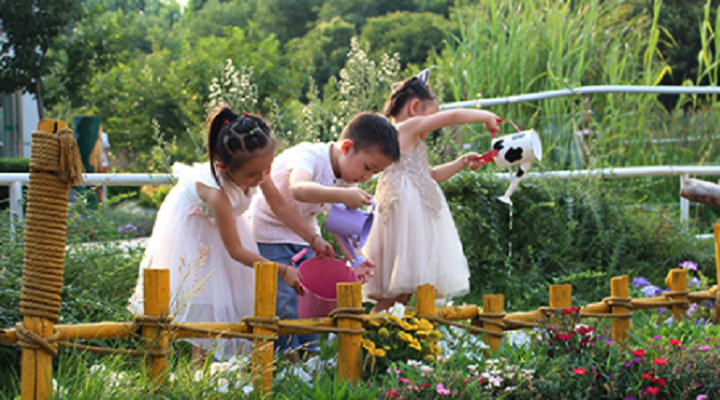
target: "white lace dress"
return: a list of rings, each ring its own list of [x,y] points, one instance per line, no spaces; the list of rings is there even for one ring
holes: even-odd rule
[[[129,309],[134,315],[143,314],[143,268],[170,268],[171,298],[171,314],[176,322],[239,322],[243,317],[253,315],[254,275],[253,269],[232,259],[225,247],[209,208],[199,197],[194,183],[199,182],[209,187],[220,188],[211,173],[209,163],[191,166],[177,164],[173,165],[173,174],[180,179],[164,201],[158,213],[152,234],[141,263],[138,284],[130,300]],[[243,214],[249,207],[255,188],[250,189],[247,193],[233,183],[221,178],[223,189],[230,199],[242,245],[250,251],[258,252],[256,243]],[[218,350],[216,357],[225,358],[250,350],[250,342],[242,339],[191,339],[194,345],[207,349]]]
[[[460,239],[447,203],[439,186],[430,175],[427,148],[423,141],[419,141],[415,149],[408,153],[402,153],[400,160],[390,166],[380,174],[375,198],[377,203],[374,225],[363,251],[366,257],[377,264],[376,274],[364,287],[364,295],[368,298],[390,298],[415,292],[419,284],[435,284],[438,294],[449,296],[465,294],[469,291],[469,270]]]

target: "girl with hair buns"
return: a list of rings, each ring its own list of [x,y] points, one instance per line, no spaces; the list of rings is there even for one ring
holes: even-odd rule
[[[177,164],[173,165],[173,174],[180,179],[161,205],[140,269],[138,284],[130,301],[130,309],[135,315],[143,314],[143,268],[170,268],[171,292],[171,314],[175,322],[239,322],[242,318],[253,314],[254,285],[253,264],[267,260],[258,254],[256,242],[243,215],[259,187],[275,213],[284,223],[306,241],[319,257],[332,254],[332,247],[316,233],[280,195],[272,179],[267,179],[274,157],[276,144],[269,126],[260,116],[244,113],[237,115],[228,108],[221,108],[210,120],[208,131],[208,162],[191,166]],[[249,350],[249,342],[242,339],[191,339],[194,355],[200,355],[205,350],[217,350],[216,358],[228,358],[243,350]],[[287,265],[278,265],[278,275],[297,292],[301,294],[300,277],[294,268]]]

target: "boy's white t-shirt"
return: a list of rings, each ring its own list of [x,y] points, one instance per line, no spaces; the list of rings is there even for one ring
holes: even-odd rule
[[[312,174],[313,181],[327,187],[354,187],[358,184],[348,183],[341,179],[335,177],[331,161],[330,154],[332,143],[301,143],[282,152],[272,163],[271,176],[279,192],[290,205],[297,210],[305,222],[314,226],[316,233],[321,234],[316,217],[321,212],[327,211],[332,207],[332,203],[306,203],[295,200],[290,191],[289,178],[292,170],[300,170]],[[303,245],[309,244],[284,224],[272,211],[264,196],[260,194],[256,196],[251,207],[251,222],[253,235],[258,243],[285,243]]]

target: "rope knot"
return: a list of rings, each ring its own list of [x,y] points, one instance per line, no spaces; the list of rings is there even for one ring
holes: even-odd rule
[[[20,347],[32,349],[41,349],[53,356],[57,355],[58,341],[59,335],[58,331],[54,329],[52,334],[47,337],[43,337],[25,327],[23,323],[16,323],[16,330],[18,338],[18,344]]]

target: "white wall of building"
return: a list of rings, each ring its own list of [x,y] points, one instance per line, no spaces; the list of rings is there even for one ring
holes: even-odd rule
[[[23,93],[20,103],[20,125],[23,141],[22,149],[23,153],[21,157],[26,158],[30,158],[31,154],[31,138],[32,132],[36,130],[39,122],[39,117],[36,100],[35,100],[33,95],[27,93]]]

